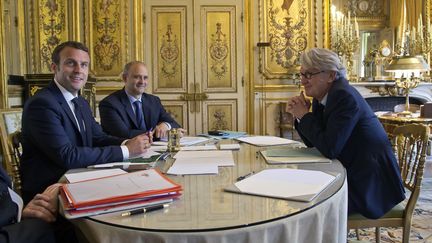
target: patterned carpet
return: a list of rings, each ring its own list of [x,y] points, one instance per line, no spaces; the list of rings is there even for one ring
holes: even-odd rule
[[[410,238],[410,242],[415,243],[432,243],[432,177],[423,179],[421,192],[414,212],[412,223]],[[381,242],[390,243],[398,242],[402,242],[402,232],[401,228],[381,228]],[[374,227],[369,229],[364,229],[360,230],[360,240],[366,240],[371,242],[375,242],[375,231]],[[355,240],[355,233],[352,229],[348,236],[348,240]]]

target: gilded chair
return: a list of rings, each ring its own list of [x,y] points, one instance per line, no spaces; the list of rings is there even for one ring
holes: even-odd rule
[[[368,219],[358,214],[348,216],[348,229],[352,229],[376,227],[376,242],[380,242],[380,227],[403,227],[403,242],[408,243],[410,234],[411,222],[415,206],[420,192],[426,158],[426,153],[430,128],[427,126],[419,124],[411,124],[396,127],[393,132],[396,146],[396,153],[404,187],[410,192],[408,199],[397,205],[386,214],[378,219]]]
[[[21,155],[20,144],[21,140],[20,139],[22,109],[2,109],[0,112],[0,122],[1,144],[3,159],[3,166],[6,170],[12,179],[14,185],[13,186],[15,191],[19,192],[21,184],[20,178],[19,167],[19,160]]]
[[[287,112],[286,111],[286,102],[280,102],[279,105],[279,127],[280,137],[283,137],[295,140],[301,141],[301,139],[296,131],[294,127],[294,119],[293,115]]]

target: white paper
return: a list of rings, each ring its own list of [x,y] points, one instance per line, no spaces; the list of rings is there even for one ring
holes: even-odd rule
[[[87,171],[75,173],[67,174],[65,176],[69,183],[73,183],[81,181],[84,181],[92,179],[107,177],[117,175],[124,174],[128,172],[118,168],[113,168],[115,169],[107,169],[91,171]],[[102,164],[99,166],[106,166],[106,164]],[[98,165],[95,165],[95,169],[96,167]]]
[[[195,174],[217,174],[218,172],[218,165],[211,163],[203,163],[203,159],[192,158],[194,159],[181,159],[177,161],[171,166],[167,172],[168,174],[183,175],[190,174],[188,175]]]
[[[231,151],[222,151],[216,150],[214,151],[180,151],[173,157],[176,159],[172,166],[166,173],[173,174],[177,174],[181,175],[188,174],[218,174],[218,166],[233,166],[235,165],[233,156]]]
[[[290,144],[299,143],[299,142],[292,140],[278,137],[274,136],[248,136],[250,137],[245,137],[237,138],[236,140],[254,145],[259,146],[266,146],[279,145]]]
[[[209,138],[201,137],[182,137],[180,140],[180,146],[188,146],[204,142],[209,140]],[[168,144],[168,142],[166,141],[154,141],[152,144],[152,145],[157,146],[167,146]]]
[[[334,176],[321,171],[294,169],[267,169],[246,178],[234,184],[241,192],[265,196],[280,198],[290,198],[308,195],[315,195],[322,191],[326,187],[336,178]]]
[[[238,144],[221,144],[219,146],[221,151],[222,150],[238,150],[240,149],[240,145]]]
[[[183,151],[202,151],[213,150],[217,150],[217,147],[214,145],[192,145],[194,146],[181,147],[180,150]]]

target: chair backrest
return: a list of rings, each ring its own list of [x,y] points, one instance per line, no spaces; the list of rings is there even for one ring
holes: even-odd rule
[[[430,132],[430,127],[420,124],[409,124],[407,125],[399,126],[394,129],[393,134],[395,136],[396,150],[399,166],[403,183],[406,189],[410,190],[411,192],[406,208],[405,215],[411,216],[418,198],[420,192],[426,158],[428,139]]]
[[[3,159],[3,166],[11,177],[14,184],[14,189],[19,192],[20,187],[19,160],[20,156],[15,158],[16,154],[14,151],[16,144],[12,143],[12,139],[16,140],[17,137],[20,137],[22,112],[22,109],[0,109],[0,124],[1,144]],[[20,139],[16,141],[21,141]]]

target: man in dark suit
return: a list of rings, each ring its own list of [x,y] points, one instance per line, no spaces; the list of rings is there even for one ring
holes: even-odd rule
[[[125,65],[124,70],[122,74],[122,78],[125,84],[124,88],[111,94],[102,100],[99,104],[102,129],[109,134],[122,137],[133,137],[150,131],[154,133],[154,137],[159,138],[166,137],[168,131],[172,128],[180,128],[179,124],[165,110],[161,103],[160,99],[156,96],[144,93],[148,83],[148,71],[146,65],[139,61],[133,61]]]
[[[404,191],[398,166],[388,138],[381,124],[369,106],[357,90],[350,85],[345,77],[345,69],[336,53],[326,49],[314,48],[302,54],[301,59],[301,82],[307,96],[313,97],[312,104],[301,92],[300,96],[292,97],[287,104],[287,111],[293,114],[298,119],[295,123],[296,129],[306,145],[310,147],[315,147],[325,156],[331,159],[337,159],[343,164],[347,171],[348,191],[348,213],[359,213],[368,218],[379,218],[405,198]],[[308,112],[311,105],[312,105],[312,112]]]
[[[52,54],[52,63],[51,68],[54,73],[54,80],[45,88],[39,91],[27,101],[24,107],[22,119],[23,151],[21,170],[23,186],[22,190],[24,201],[27,202],[50,185],[56,183],[67,170],[75,168],[83,168],[91,165],[124,160],[125,159],[143,154],[150,145],[148,136],[142,135],[127,140],[105,134],[99,124],[95,121],[88,103],[78,94],[81,88],[85,85],[88,75],[90,60],[87,47],[80,42],[69,41],[61,44],[55,48]]]
[[[0,242],[22,243],[33,242],[40,242],[42,243],[55,242],[54,227],[50,223],[55,221],[58,207],[57,199],[58,191],[60,184],[56,184],[46,189],[42,194],[38,194],[22,209],[23,205],[22,200],[11,188],[11,180],[2,167],[0,165]]]

